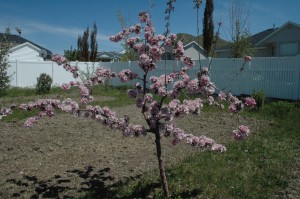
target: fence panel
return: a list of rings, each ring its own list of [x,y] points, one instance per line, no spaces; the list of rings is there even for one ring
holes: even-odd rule
[[[300,100],[300,56],[294,56],[296,57],[254,58],[251,63],[247,63],[241,68],[244,62],[243,59],[214,58],[213,60],[207,59],[196,61],[196,65],[193,69],[189,71],[190,76],[193,78],[200,67],[210,66],[210,70],[211,79],[215,84],[218,89],[238,95],[245,94],[250,95],[255,91],[263,90],[267,97],[295,100]],[[63,83],[75,80],[70,73],[65,71],[62,66],[58,66],[56,63],[49,61],[36,62],[24,61],[16,61],[8,62],[11,66],[8,70],[8,74],[12,75],[11,82],[11,86],[24,87],[34,87],[37,81],[36,78],[42,73],[50,74],[53,80],[53,85],[59,86]],[[92,70],[100,66],[103,68],[110,68],[112,71],[117,72],[128,68],[137,73],[141,79],[144,72],[139,68],[137,60],[130,62],[102,62],[98,63],[84,62],[71,62],[71,65],[77,65],[81,70],[86,72],[88,67]],[[184,65],[180,62],[171,60],[161,61],[157,63],[157,70],[149,72],[149,76],[159,76],[163,74],[177,71]],[[109,84],[117,86],[122,84],[118,78],[109,80]],[[126,84],[132,85],[139,80]]]

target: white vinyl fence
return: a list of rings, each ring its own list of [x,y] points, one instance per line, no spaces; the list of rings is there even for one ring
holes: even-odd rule
[[[266,97],[293,100],[300,100],[300,56],[293,57],[277,57],[271,58],[267,57],[259,58],[254,58],[251,63],[246,63],[241,71],[241,67],[243,63],[243,59],[223,58],[213,58],[211,66],[211,79],[219,89],[232,92],[235,95],[239,95],[244,94],[249,95],[256,91],[264,90]],[[37,82],[37,78],[42,73],[48,74],[52,77],[54,86],[58,86],[76,79],[72,78],[72,74],[64,70],[62,66],[58,66],[56,63],[49,61],[38,62],[20,61],[15,61],[10,63],[9,73],[12,77],[11,86],[22,87],[34,87]],[[138,66],[138,62],[116,62],[110,63],[106,62],[100,63],[72,62],[71,65],[77,65],[81,70],[86,71],[87,66],[91,68],[93,64],[96,69],[99,66],[106,68],[110,68],[112,71],[117,72],[128,68],[137,73],[142,77],[142,71]],[[158,69],[148,75],[150,76],[155,75],[157,76],[165,73],[169,73],[177,70],[181,67],[181,63],[172,60],[158,62]],[[192,78],[199,68],[200,63],[196,60],[196,66],[189,72]],[[121,84],[118,78],[110,79],[110,84],[116,86]],[[201,60],[201,67],[209,65],[209,59]]]

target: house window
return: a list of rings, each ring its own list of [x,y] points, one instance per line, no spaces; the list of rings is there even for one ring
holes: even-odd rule
[[[296,42],[291,42],[287,43],[281,43],[279,47],[280,56],[294,56],[298,54],[298,43]]]

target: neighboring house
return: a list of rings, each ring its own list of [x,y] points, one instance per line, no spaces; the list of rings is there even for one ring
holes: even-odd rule
[[[202,59],[206,59],[207,57],[207,53],[205,49],[196,42],[194,41],[193,41],[189,43],[184,45],[184,55],[189,57],[193,60],[199,60],[199,58]]]
[[[97,56],[97,60],[101,62],[119,62],[121,59],[122,53],[120,53],[113,51],[108,52],[106,51],[102,51],[104,52],[99,52]]]
[[[201,47],[197,42],[193,41],[190,42],[185,44],[184,45],[184,56],[188,56],[189,57],[193,60],[205,59],[207,58],[207,54],[206,50]],[[168,47],[166,49],[166,55],[163,55],[162,58],[164,60],[173,60],[175,59],[173,55],[172,54],[172,49]]]
[[[289,21],[281,26],[282,27],[276,28],[268,29],[251,36],[252,46],[255,52],[253,57],[274,57],[293,56],[300,55],[300,25]],[[216,50],[217,56],[219,58],[223,58],[231,57],[230,50],[229,48],[224,48]]]
[[[36,44],[20,36],[14,35],[9,35],[7,39],[8,39],[8,41],[12,46],[12,47],[9,52],[10,52],[8,58],[9,61],[17,60],[30,61],[37,61],[50,60],[52,55],[51,51]],[[2,37],[4,33],[0,33],[0,37]]]

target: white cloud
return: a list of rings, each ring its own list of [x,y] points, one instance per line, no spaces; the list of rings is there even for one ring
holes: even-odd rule
[[[67,36],[73,38],[78,38],[79,35],[82,35],[85,30],[85,28],[72,27],[65,27],[49,24],[39,22],[30,20],[26,20],[6,19],[2,19],[4,18],[0,19],[1,24],[0,27],[0,32],[4,31],[6,27],[9,27],[12,29],[12,34],[17,34],[13,31],[15,27],[19,27],[22,29],[22,33],[24,34],[43,33]],[[102,33],[98,33],[100,32],[98,30],[97,39],[98,40],[102,40],[100,41],[108,40],[109,36]],[[2,24],[6,24],[7,23],[7,25],[5,26]],[[7,22],[8,20],[9,22],[8,24]]]

